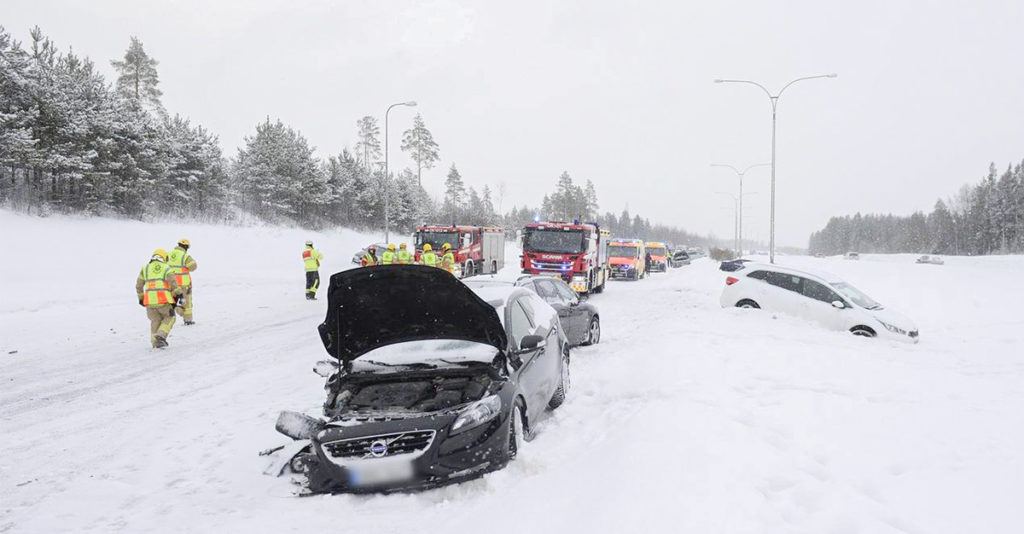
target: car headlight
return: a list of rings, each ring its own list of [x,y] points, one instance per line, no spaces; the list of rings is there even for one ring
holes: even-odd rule
[[[895,326],[891,325],[879,320],[878,322],[889,331],[893,333],[903,335],[907,335],[907,331],[906,331]]]
[[[452,426],[450,434],[455,434],[478,426],[488,422],[497,417],[500,413],[502,403],[500,398],[496,395],[490,395],[464,408],[454,422]]]

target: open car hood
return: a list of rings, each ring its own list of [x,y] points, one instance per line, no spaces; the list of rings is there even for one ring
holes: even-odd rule
[[[382,346],[409,341],[433,339],[458,339],[491,345],[500,350],[506,349],[507,337],[495,309],[452,275],[437,268],[413,265],[393,265],[353,269],[334,274],[330,279],[327,316],[318,329],[327,352],[338,360],[349,361]]]

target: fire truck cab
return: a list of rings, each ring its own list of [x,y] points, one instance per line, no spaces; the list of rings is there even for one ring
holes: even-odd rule
[[[527,224],[523,230],[523,251],[521,265],[523,273],[556,276],[561,278],[576,291],[581,294],[602,292],[609,275],[607,243],[611,233],[601,229],[596,223],[588,223],[553,221]]]
[[[429,225],[420,227],[414,235],[415,255],[417,263],[420,261],[423,245],[429,243],[435,252],[440,256],[443,244],[448,243],[451,247],[457,266],[456,274],[462,278],[479,274],[493,274],[504,267],[505,244],[504,231],[499,227],[486,227],[462,225],[448,226]]]

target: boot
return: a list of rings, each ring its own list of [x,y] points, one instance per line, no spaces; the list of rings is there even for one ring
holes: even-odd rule
[[[168,346],[168,343],[165,337],[163,337],[158,335],[154,337],[156,342],[154,348],[162,349]]]

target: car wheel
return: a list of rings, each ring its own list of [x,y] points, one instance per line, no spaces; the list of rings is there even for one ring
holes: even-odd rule
[[[595,316],[591,319],[586,340],[581,344],[585,345],[593,345],[599,343],[601,334],[599,316]]]
[[[569,358],[569,348],[564,348],[562,355],[562,361],[560,383],[549,403],[549,408],[553,410],[562,405],[571,386]]]
[[[462,278],[466,278],[474,275],[474,271],[473,270],[474,268],[472,260],[467,260],[463,267],[462,272]]]
[[[748,309],[761,309],[758,303],[752,300],[748,299],[744,299],[736,303],[736,307]]]
[[[876,337],[876,332],[869,327],[861,325],[853,327],[850,331],[853,335],[857,336],[868,337]]]
[[[498,270],[497,264],[496,260],[492,260],[492,265],[491,274],[496,274]]]
[[[524,427],[521,407],[519,402],[517,401],[511,412],[509,427],[508,460],[510,461],[516,458],[523,442],[524,434]]]

